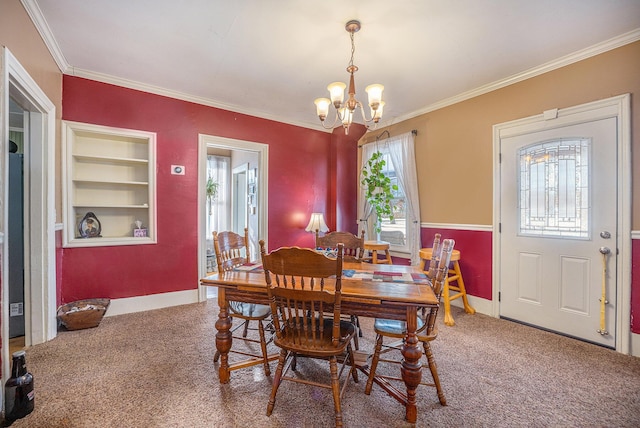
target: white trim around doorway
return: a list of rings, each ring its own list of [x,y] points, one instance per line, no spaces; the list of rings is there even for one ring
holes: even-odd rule
[[[205,277],[206,273],[206,238],[202,232],[205,228],[206,197],[205,188],[207,179],[206,174],[207,148],[212,147],[230,150],[255,152],[259,156],[257,181],[258,195],[257,202],[260,215],[258,226],[260,236],[268,245],[268,182],[269,148],[268,144],[233,139],[203,134],[199,134],[198,145],[198,237],[198,266],[199,278]],[[199,287],[199,301],[205,301],[207,297],[207,287]]]

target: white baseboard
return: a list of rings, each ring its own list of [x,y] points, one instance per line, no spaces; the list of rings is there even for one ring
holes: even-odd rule
[[[630,345],[629,349],[630,355],[637,357],[640,357],[640,334],[637,334],[631,333]]]
[[[477,311],[475,312],[494,317],[493,310],[493,301],[489,300],[475,296],[467,295],[468,303]],[[452,301],[450,305],[463,308],[463,302],[461,298]]]
[[[192,290],[188,290],[134,297],[117,299],[112,299],[105,315],[106,317],[111,316],[144,311],[151,310],[180,305],[194,303],[198,303],[198,288]]]

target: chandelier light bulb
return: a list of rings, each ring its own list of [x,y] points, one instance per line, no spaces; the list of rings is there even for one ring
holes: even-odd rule
[[[324,121],[328,113],[331,102],[329,99],[325,98],[317,98],[314,102],[316,105],[317,110],[317,114],[321,121]]]
[[[334,82],[326,86],[330,94],[331,101],[337,110],[341,106],[344,99],[344,91],[346,87],[346,84],[341,82]]]
[[[367,92],[369,101],[369,105],[373,110],[377,109],[382,100],[382,93],[384,89],[384,86],[380,84],[373,84],[366,87],[365,90]]]
[[[371,115],[373,119],[374,123],[378,123],[379,120],[382,116],[385,103],[384,101],[380,101],[376,110],[372,106],[371,109]]]

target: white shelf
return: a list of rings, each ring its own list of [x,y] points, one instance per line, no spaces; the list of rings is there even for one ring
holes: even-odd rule
[[[71,180],[75,183],[100,184],[106,184],[110,186],[117,185],[123,185],[144,186],[148,186],[149,182],[124,181],[112,180],[100,180],[96,179],[92,180],[76,179]]]
[[[146,159],[127,158],[104,156],[80,155],[73,155],[74,158],[81,161],[86,161],[96,163],[102,162],[109,163],[135,164],[148,164],[148,160]]]
[[[75,122],[63,121],[63,203],[65,230],[63,243],[64,247],[84,247],[153,244],[157,242],[156,235],[156,209],[155,166],[156,134],[151,132],[109,127]],[[102,236],[88,238],[80,236],[79,225],[87,213],[93,213],[100,223]],[[142,221],[143,227],[147,229],[147,237],[132,237],[136,221]]]
[[[111,208],[132,209],[149,209],[149,205],[113,205],[105,204],[99,205],[101,204],[83,205],[77,204],[72,206],[75,208],[80,208],[84,209],[95,208]]]

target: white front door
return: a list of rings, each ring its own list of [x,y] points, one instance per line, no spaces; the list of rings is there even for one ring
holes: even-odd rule
[[[585,122],[529,132],[500,139],[500,258],[500,295],[499,311],[501,316],[614,348],[616,344],[616,283],[618,238],[617,137],[617,117],[608,117]]]

